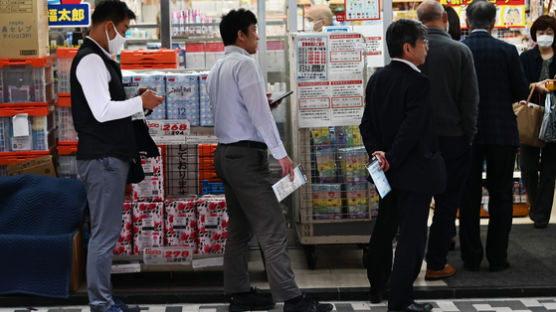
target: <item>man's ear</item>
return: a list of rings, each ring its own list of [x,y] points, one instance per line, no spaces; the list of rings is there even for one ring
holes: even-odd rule
[[[244,40],[246,36],[242,31],[243,30],[238,30],[237,35],[237,40],[243,41]]]
[[[445,24],[448,20],[448,15],[446,11],[444,11],[442,18],[442,19]]]
[[[410,43],[407,43],[407,42],[403,44],[402,54],[402,58],[403,58],[411,54],[411,47]]]

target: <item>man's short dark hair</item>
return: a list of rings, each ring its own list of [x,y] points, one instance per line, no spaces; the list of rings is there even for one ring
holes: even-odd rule
[[[386,40],[389,54],[392,57],[402,58],[403,54],[403,47],[405,43],[409,43],[411,46],[415,46],[418,39],[424,38],[427,33],[427,28],[421,23],[413,20],[405,19],[400,19],[389,26],[386,33]]]
[[[131,19],[135,19],[137,15],[127,7],[126,3],[118,0],[103,0],[96,6],[92,15],[92,22],[94,26],[105,21],[112,21],[116,25],[118,24],[127,18]]]
[[[494,25],[497,11],[494,4],[488,1],[484,0],[476,0],[471,3],[466,9],[466,14],[468,23],[470,28],[475,29],[491,29]]]
[[[556,34],[556,20],[554,17],[546,15],[542,15],[534,21],[531,27],[530,32],[531,37],[533,41],[537,42],[536,33],[538,31],[542,31],[546,30],[550,27]]]
[[[243,9],[239,9],[237,10],[232,10],[227,14],[222,16],[222,19],[219,26],[222,39],[225,46],[232,45],[236,42],[238,35],[237,36],[238,31],[242,31],[246,35],[248,35],[248,30],[249,26],[257,24],[257,20],[255,16],[251,11]]]

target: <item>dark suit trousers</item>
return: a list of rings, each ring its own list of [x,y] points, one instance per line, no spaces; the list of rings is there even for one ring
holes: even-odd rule
[[[486,186],[489,193],[489,200],[488,204],[489,218],[488,235],[486,245],[486,256],[491,266],[500,266],[506,263],[509,234],[512,226],[513,203],[513,176],[516,148],[512,146],[489,145],[475,144],[472,149],[472,162],[470,174],[460,213],[460,234],[461,256],[466,265],[473,267],[478,267],[483,257],[483,248],[480,235],[480,216],[482,192],[482,175],[483,159],[487,164],[487,177]]]
[[[442,270],[445,266],[447,262],[447,256],[454,232],[454,224],[457,214],[457,210],[461,205],[464,190],[471,164],[471,147],[464,137],[439,137],[439,146],[446,165],[447,175],[447,186],[445,192],[434,196],[435,202],[435,206],[433,220],[430,229],[426,258],[427,262],[427,268],[433,270]]]
[[[419,273],[424,255],[426,241],[428,213],[432,195],[417,194],[400,190],[394,190],[379,202],[379,212],[370,241],[367,271],[372,290],[385,289],[390,274],[390,288],[388,304],[388,310],[403,310],[413,302],[413,284]],[[391,271],[392,247],[392,241],[396,233],[397,225],[399,225],[399,238],[395,252],[394,263]]]
[[[522,179],[526,188],[529,199],[531,205],[529,213],[531,219],[536,222],[541,224],[549,222],[553,203],[556,175],[556,143],[548,143],[543,149],[526,145],[521,145],[520,150],[520,159]]]

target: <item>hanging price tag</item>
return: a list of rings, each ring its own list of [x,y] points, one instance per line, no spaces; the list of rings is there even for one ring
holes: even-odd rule
[[[186,144],[186,138],[190,133],[190,125],[189,121],[185,120],[147,120],[150,135],[157,144],[170,145],[177,144]]]

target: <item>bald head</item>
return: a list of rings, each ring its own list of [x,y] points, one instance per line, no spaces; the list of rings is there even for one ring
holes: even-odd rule
[[[417,9],[417,15],[419,20],[424,24],[431,22],[439,21],[441,22],[444,16],[445,12],[444,8],[438,1],[432,0],[426,0],[420,4]]]

